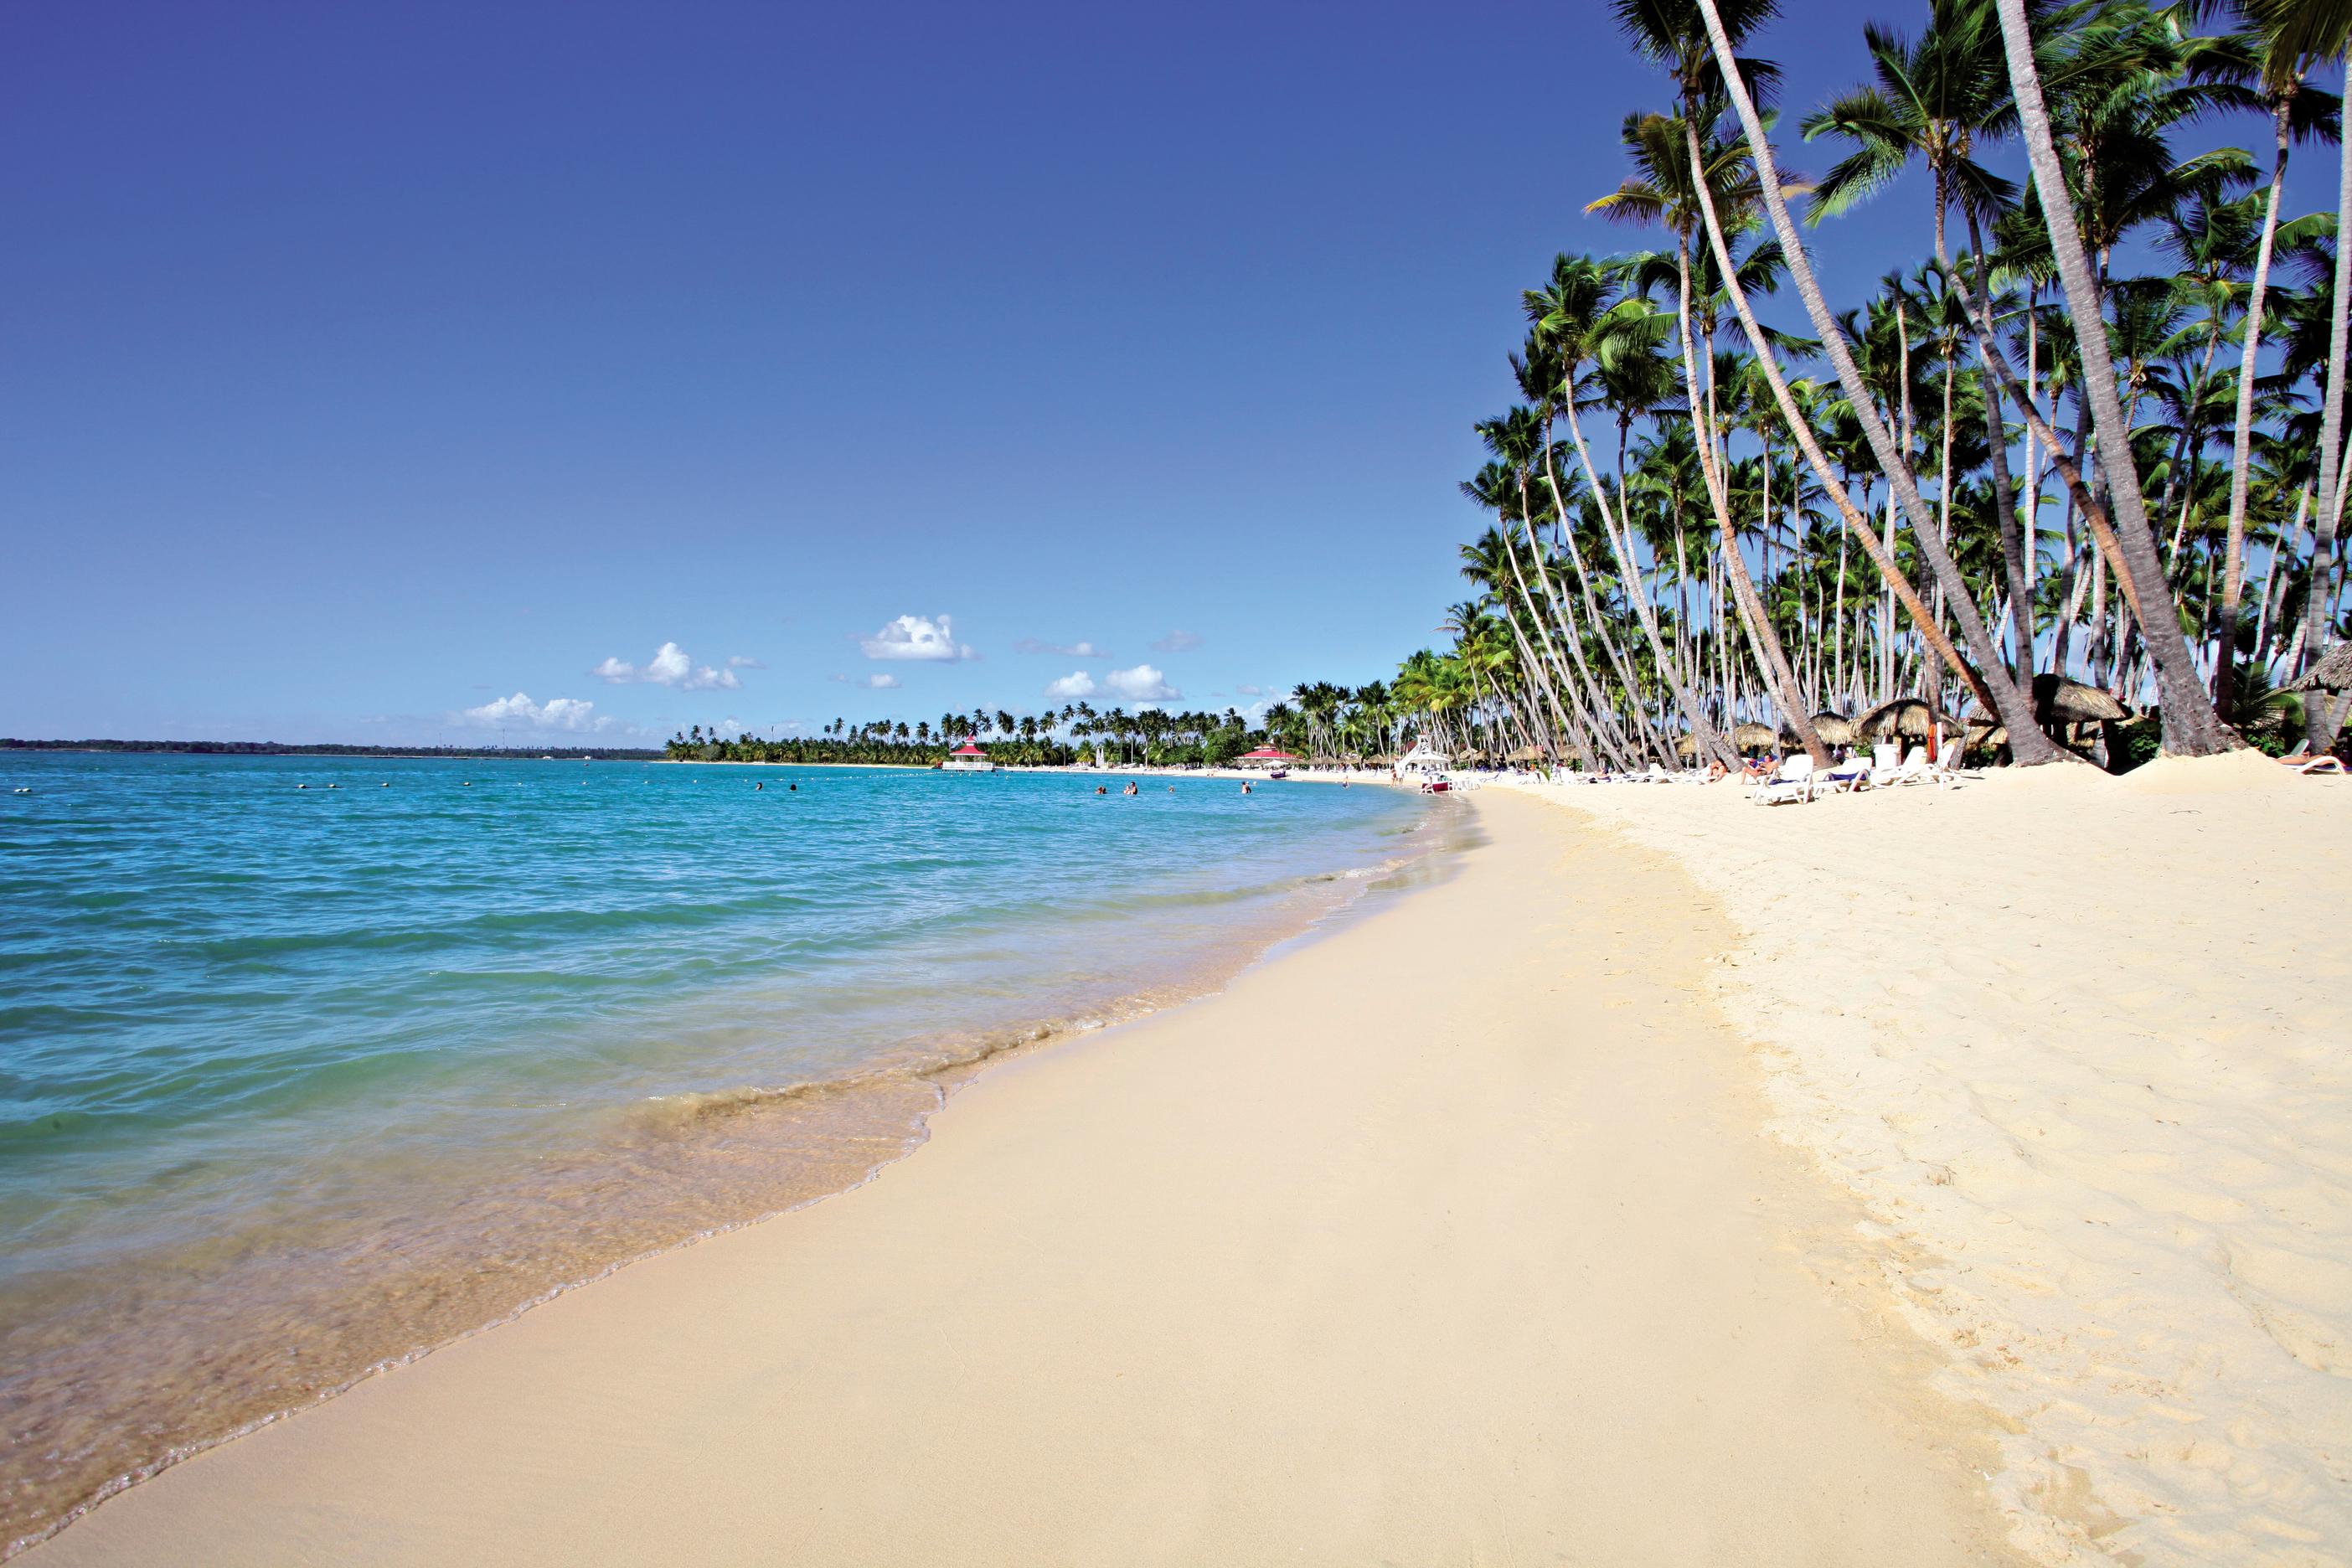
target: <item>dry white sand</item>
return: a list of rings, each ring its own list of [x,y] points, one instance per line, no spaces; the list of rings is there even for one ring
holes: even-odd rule
[[[1764,1132],[1755,1057],[1717,1015],[1698,976],[1732,935],[1671,862],[1533,802],[1491,791],[1477,807],[1493,841],[1465,855],[1459,875],[1246,974],[1223,995],[992,1071],[947,1107],[928,1146],[855,1193],[635,1267],[174,1468],[103,1506],[25,1560],[29,1564],[530,1563],[1062,1564],[1937,1564],[2006,1561],[2005,1528],[1979,1476],[1995,1457],[1980,1413],[1927,1390],[1938,1357],[1902,1327],[1874,1274],[1835,1274],[1861,1208]]]
[[[1993,775],[1960,789],[1911,788],[1759,810],[1734,785],[1587,787],[1543,792],[1675,855],[1742,928],[1738,952],[1717,974],[1727,1010],[1766,1048],[1776,1124],[1866,1200],[1874,1257],[1919,1331],[1959,1357],[1939,1381],[1996,1411],[2009,1427],[1996,1491],[2029,1545],[2049,1560],[2292,1564],[2352,1563],[2352,973],[2345,915],[2352,886],[2352,780],[2296,777],[2251,753],[2203,762],[2164,761],[2118,781],[2077,767]]]

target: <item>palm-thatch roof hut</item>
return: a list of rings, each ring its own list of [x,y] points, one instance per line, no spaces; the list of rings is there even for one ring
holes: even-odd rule
[[[2033,677],[2032,692],[2037,721],[2045,726],[2060,722],[2100,722],[2128,718],[2128,710],[2107,691],[2051,672],[2043,672]]]
[[[1732,729],[1731,737],[1734,746],[1741,752],[1770,751],[1780,743],[1779,732],[1771,726],[1750,721],[1738,724]]]
[[[1824,711],[1812,715],[1811,721],[1816,733],[1825,745],[1837,746],[1850,746],[1854,742],[1856,731],[1852,721],[1835,712]]]
[[[1544,760],[1544,753],[1533,745],[1523,745],[1509,753],[1507,760],[1516,764],[1526,764],[1538,763]]]
[[[2287,683],[2282,689],[2297,692],[2321,689],[2336,692],[2352,689],[2352,642],[2337,642],[2330,647],[2301,676]]]
[[[1960,734],[1966,729],[1961,721],[1917,698],[1900,697],[1870,710],[1853,725],[1857,736],[1875,740],[1898,736],[1908,739],[1925,739],[1932,723],[1942,733]]]
[[[1676,738],[1675,748],[1677,754],[1684,758],[1693,758],[1696,756],[1697,747],[1696,738],[1688,733],[1684,733]]]

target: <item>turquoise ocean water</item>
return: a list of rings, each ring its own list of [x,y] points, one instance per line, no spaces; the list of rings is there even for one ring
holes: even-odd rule
[[[920,1142],[924,1117],[990,1054],[1200,994],[1262,952],[1433,863],[1446,823],[1414,796],[1364,787],[1144,779],[1140,797],[1097,796],[1087,776],[562,763],[10,754],[0,757],[0,1542],[27,1539],[119,1481],[635,1257],[854,1184]]]

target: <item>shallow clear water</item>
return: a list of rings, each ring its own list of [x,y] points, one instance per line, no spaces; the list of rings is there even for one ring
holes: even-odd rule
[[[1433,846],[1437,826],[1421,800],[1377,788],[1146,780],[1140,797],[1097,796],[1085,776],[559,763],[15,754],[0,757],[0,1542],[38,1531],[115,1481],[482,1324],[630,1258],[854,1184],[920,1140],[923,1118],[971,1065],[1009,1046],[1195,994]]]

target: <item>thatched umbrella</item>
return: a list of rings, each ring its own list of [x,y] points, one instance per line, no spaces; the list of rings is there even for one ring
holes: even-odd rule
[[[2008,732],[2005,725],[1997,723],[1987,725],[1977,725],[1969,728],[1965,744],[1968,750],[1994,751],[2008,743]]]
[[[2057,722],[2103,722],[2127,718],[2129,710],[2107,691],[2048,671],[2033,677],[2032,689],[2037,722],[2046,726]]]
[[[1695,736],[1685,733],[1678,737],[1675,742],[1675,749],[1679,756],[1685,758],[1695,758],[1698,750]]]
[[[1825,711],[1813,715],[1811,721],[1817,734],[1825,746],[1850,746],[1854,742],[1855,731],[1853,723],[1843,717],[1833,712]]]
[[[2352,642],[2337,642],[2325,652],[2305,674],[2287,683],[2282,689],[2298,692],[2315,690],[2340,692],[2352,689]]]
[[[1958,733],[1965,730],[1961,721],[1948,713],[1934,708],[1919,698],[1903,697],[1881,705],[1853,722],[1855,734],[1875,740],[1894,736],[1924,740],[1933,723],[1941,732]]]
[[[1524,764],[1541,762],[1544,754],[1533,745],[1523,745],[1509,753],[1507,760],[1515,763]]]
[[[1364,759],[1365,764],[1374,767],[1391,767],[1399,761],[1395,753],[1381,752],[1374,754]]]
[[[1770,726],[1751,721],[1738,724],[1731,731],[1731,738],[1736,748],[1743,752],[1750,751],[1769,751],[1779,743],[1780,738],[1778,731]]]

